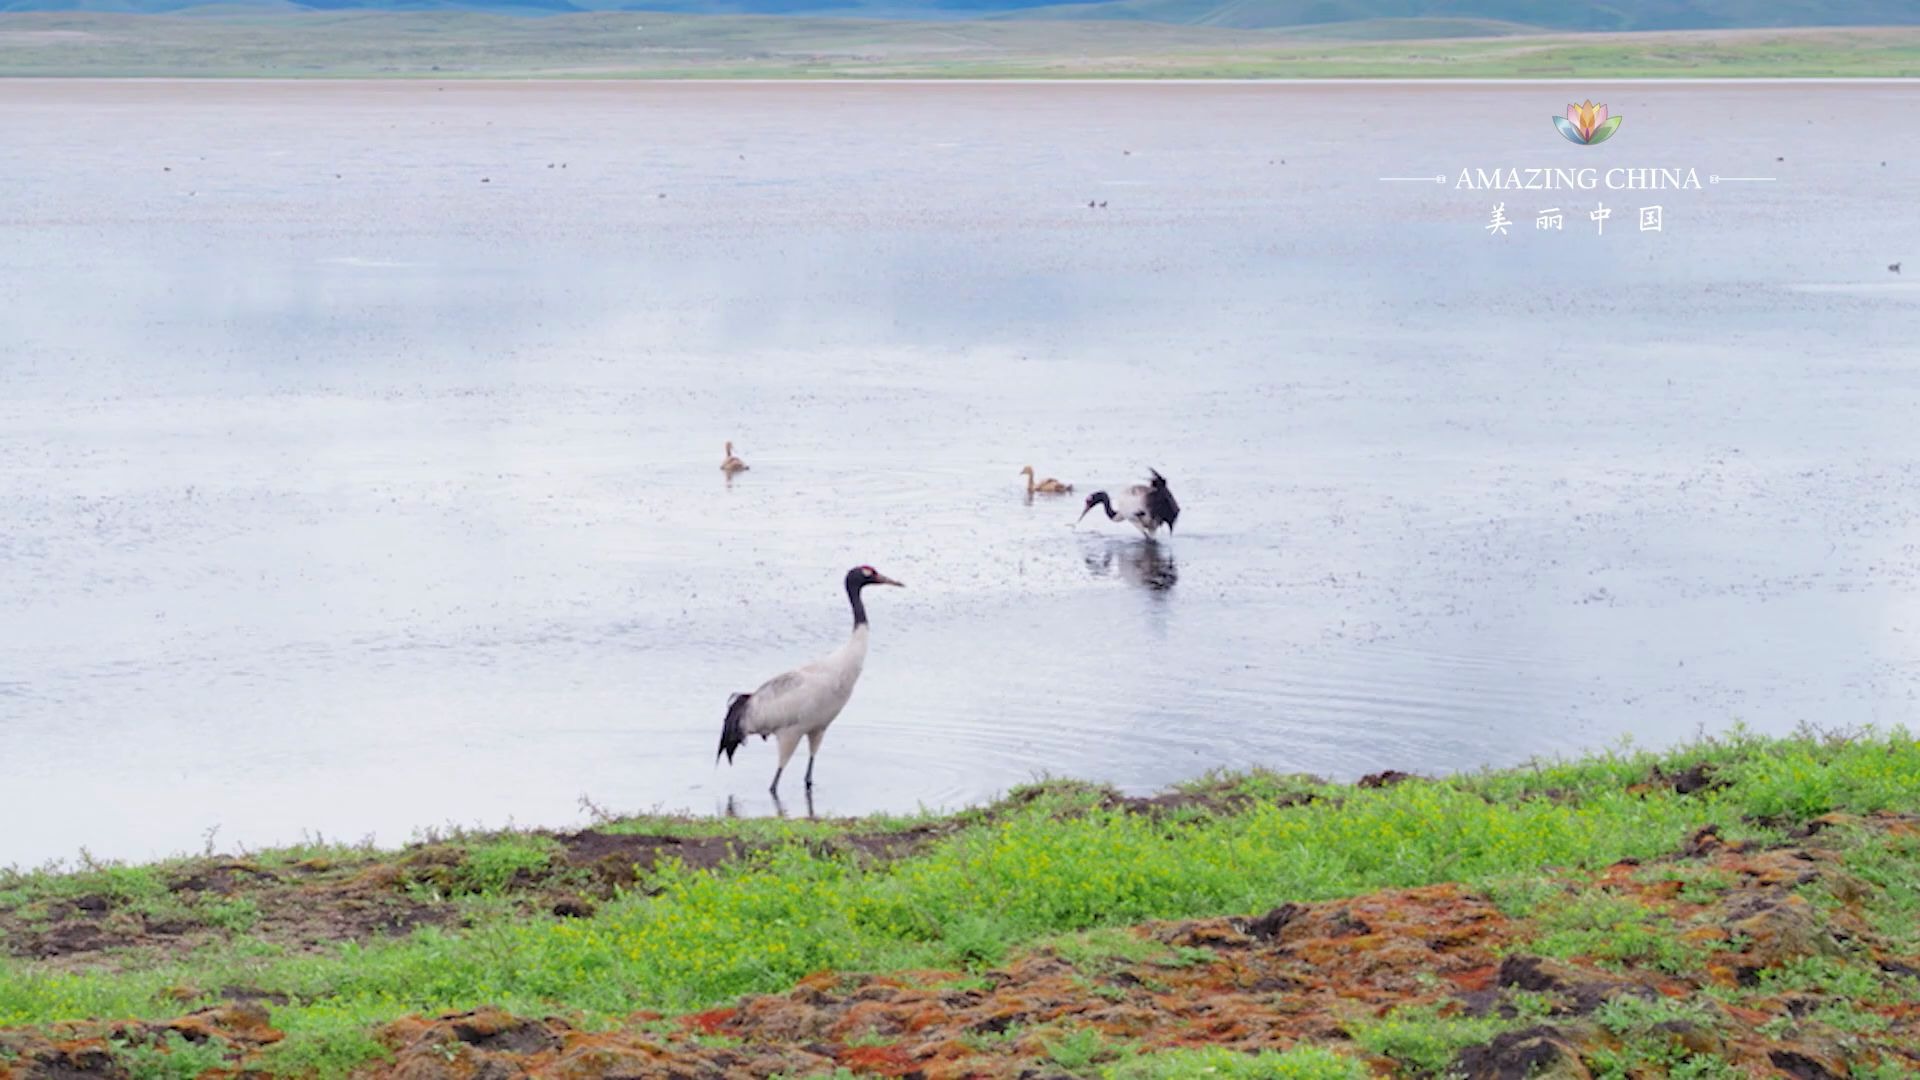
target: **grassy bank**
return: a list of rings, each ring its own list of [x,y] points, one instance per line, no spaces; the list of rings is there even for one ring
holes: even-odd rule
[[[773,16],[697,16],[650,13],[582,14],[529,19],[456,12],[342,12],[338,13],[151,16],[91,13],[0,14],[0,76],[368,78],[1334,78],[1418,77],[1499,78],[1920,76],[1920,27],[1749,30],[1344,40],[1311,33],[1122,21],[975,20],[961,23]]]
[[[1478,1061],[1570,1062],[1601,1075],[1743,1075],[1813,1062],[1835,1075],[1912,1075],[1920,1021],[1920,744],[1902,733],[1851,738],[1719,739],[1660,754],[1620,753],[1436,781],[1387,775],[1357,787],[1265,774],[1221,776],[1148,800],[1079,784],[1044,784],[960,816],[824,822],[631,819],[572,834],[517,833],[445,839],[396,852],[321,847],[0,877],[0,1072],[93,1064],[158,1077],[242,1064],[281,1073],[335,1075],[374,1065],[469,1075],[492,1059],[564,1074],[682,1069],[692,1076],[851,1073],[1011,1076],[1037,1063],[1051,1075],[1352,1075],[1370,1067],[1423,1075]]]

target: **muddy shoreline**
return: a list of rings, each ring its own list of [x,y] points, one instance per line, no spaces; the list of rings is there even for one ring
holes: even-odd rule
[[[120,956],[137,954],[143,963],[157,957],[185,955],[231,932],[220,915],[237,902],[253,908],[248,934],[297,951],[322,951],[337,945],[405,935],[421,927],[464,928],[463,917],[448,901],[483,891],[499,892],[525,913],[590,918],[598,904],[625,890],[642,889],[657,867],[669,861],[691,870],[708,871],[752,859],[778,843],[746,837],[591,829],[482,833],[419,843],[391,853],[348,848],[306,858],[268,863],[228,854],[171,861],[159,878],[166,897],[160,904],[100,890],[13,907],[0,904],[0,954],[77,971],[113,965]],[[1061,791],[1084,789],[1092,795],[1084,808],[1153,816],[1246,810],[1251,799],[1230,790],[1197,790],[1134,798],[1087,785],[1056,783],[1026,788],[999,804],[889,830],[874,830],[859,818],[822,822],[807,846],[823,855],[874,865],[917,854],[946,835],[990,822]],[[529,839],[540,856],[488,882],[472,864],[472,850],[502,839]],[[1409,774],[1389,770],[1361,780],[1362,787],[1398,782]],[[706,825],[696,818],[675,822],[689,831]],[[1305,802],[1317,796],[1304,793],[1287,799]]]

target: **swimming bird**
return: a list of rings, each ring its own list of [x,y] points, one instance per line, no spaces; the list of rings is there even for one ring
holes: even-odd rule
[[[1902,264],[1899,262],[1888,265],[1888,270],[1895,273],[1901,273],[1901,268]]]
[[[747,471],[750,467],[741,459],[734,454],[732,443],[728,440],[725,444],[725,455],[720,466],[721,470],[730,476],[742,471]]]
[[[1034,470],[1031,465],[1027,465],[1020,471],[1027,479],[1027,494],[1031,495],[1036,493],[1055,494],[1070,493],[1073,489],[1072,484],[1066,484],[1052,477],[1036,482]]]
[[[1097,505],[1103,507],[1108,518],[1115,521],[1125,520],[1139,529],[1147,538],[1152,539],[1160,526],[1165,525],[1171,535],[1180,512],[1177,502],[1172,495],[1165,479],[1157,471],[1150,469],[1151,479],[1150,484],[1130,486],[1114,498],[1104,491],[1096,491],[1087,497],[1080,520]]]
[[[723,754],[731,765],[736,749],[751,735],[778,739],[778,765],[769,789],[777,799],[779,779],[803,736],[809,741],[809,756],[804,785],[810,793],[813,785],[813,765],[825,731],[847,703],[863,668],[868,646],[869,628],[861,593],[869,585],[904,586],[900,583],[864,564],[847,571],[844,584],[853,614],[853,630],[846,644],[818,660],[768,680],[751,693],[735,693],[730,699],[715,761]]]

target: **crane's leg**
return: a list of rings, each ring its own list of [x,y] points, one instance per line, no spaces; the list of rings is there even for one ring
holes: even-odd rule
[[[809,732],[807,736],[809,745],[809,760],[805,776],[805,788],[809,793],[813,786],[813,769],[818,750],[824,736],[824,729]]]
[[[769,790],[777,795],[778,785],[785,767],[797,749],[800,741],[800,731],[793,729],[788,729],[778,732],[778,762],[776,772]]]

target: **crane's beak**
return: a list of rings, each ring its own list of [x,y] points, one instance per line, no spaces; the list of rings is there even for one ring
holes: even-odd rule
[[[1082,514],[1077,518],[1075,523],[1076,525],[1083,520],[1087,513],[1091,511],[1092,507],[1092,503],[1083,508]]]
[[[905,587],[903,583],[881,574],[876,573],[873,583],[898,587]]]

